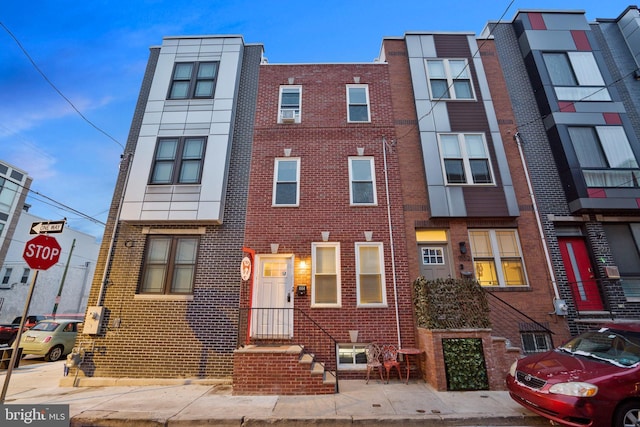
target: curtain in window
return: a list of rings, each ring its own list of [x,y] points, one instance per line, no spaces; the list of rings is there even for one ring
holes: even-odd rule
[[[619,126],[598,126],[596,129],[611,168],[637,168],[638,164],[632,151],[630,145],[623,127]]]
[[[383,303],[380,261],[380,248],[377,246],[360,246],[358,255],[359,267],[360,304]]]
[[[148,244],[147,255],[145,263],[145,271],[142,283],[141,292],[160,293],[164,292],[166,274],[168,265],[168,260],[171,243],[171,238],[154,238],[149,240]]]
[[[337,248],[333,247],[316,247],[315,252],[315,275],[314,280],[315,304],[335,304],[338,302],[337,297],[337,276],[336,253]]]

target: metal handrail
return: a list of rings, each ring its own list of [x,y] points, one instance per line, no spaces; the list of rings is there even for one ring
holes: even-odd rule
[[[238,343],[241,346],[253,343],[270,345],[281,344],[297,344],[302,347],[304,353],[312,354],[316,360],[324,365],[325,373],[335,376],[336,386],[336,392],[339,392],[337,361],[337,340],[307,313],[299,308],[240,307]]]

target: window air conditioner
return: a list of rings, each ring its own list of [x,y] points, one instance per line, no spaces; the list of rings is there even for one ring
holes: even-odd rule
[[[294,123],[295,121],[295,110],[291,110],[287,109],[289,110],[281,110],[281,119],[282,123]]]

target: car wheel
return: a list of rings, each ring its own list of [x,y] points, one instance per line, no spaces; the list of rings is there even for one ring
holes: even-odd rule
[[[633,427],[637,426],[640,419],[640,401],[632,401],[624,404],[619,407],[615,412],[614,427]]]
[[[54,362],[60,359],[62,355],[63,351],[63,347],[59,345],[54,347],[49,350],[49,351],[45,356],[45,361],[52,362]]]

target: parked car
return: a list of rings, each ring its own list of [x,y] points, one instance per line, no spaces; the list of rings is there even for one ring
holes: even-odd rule
[[[17,316],[11,323],[7,324],[0,324],[0,344],[6,344],[10,346],[12,345],[17,335],[20,325],[23,316]],[[25,323],[23,332],[32,327],[40,321],[45,319],[45,316],[32,315],[28,315]]]
[[[611,427],[636,426],[640,417],[640,336],[640,324],[611,324],[596,330],[579,335],[560,347],[548,352],[528,356],[518,360],[512,365],[506,381],[511,397],[517,402],[530,410],[559,424],[569,426],[594,426]]]
[[[22,335],[20,345],[23,349],[22,354],[27,355],[31,354],[33,355],[44,356],[45,360],[51,362],[56,361],[70,353],[73,349],[79,328],[81,327],[82,321],[74,319],[47,319],[40,322]]]

